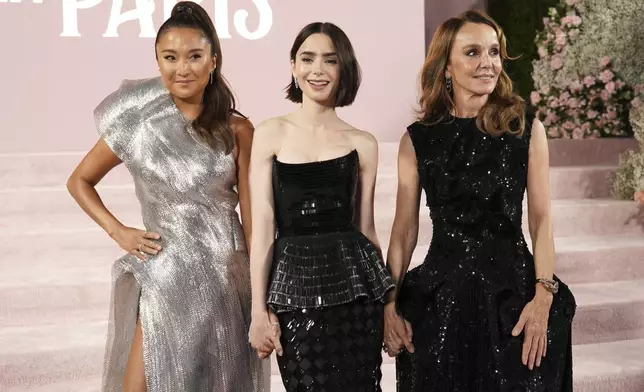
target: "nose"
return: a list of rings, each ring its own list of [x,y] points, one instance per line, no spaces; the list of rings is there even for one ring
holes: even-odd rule
[[[189,72],[189,66],[187,62],[185,61],[180,61],[178,67],[178,74],[182,76],[184,76],[188,74]]]
[[[319,61],[315,61],[313,66],[312,73],[319,76],[320,75],[322,75],[322,64],[323,60],[317,60]]]
[[[489,53],[485,52],[482,56],[480,66],[483,68],[488,68],[492,67],[492,61],[491,57]]]

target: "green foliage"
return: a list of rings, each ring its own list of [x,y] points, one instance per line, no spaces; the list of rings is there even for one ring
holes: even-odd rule
[[[544,28],[543,18],[548,16],[548,9],[558,4],[559,0],[488,0],[488,14],[502,27],[508,42],[508,50],[511,57],[520,57],[505,64],[506,71],[515,84],[515,90],[529,103],[530,92],[534,90],[532,75],[532,61],[538,57],[535,39],[537,32]]]

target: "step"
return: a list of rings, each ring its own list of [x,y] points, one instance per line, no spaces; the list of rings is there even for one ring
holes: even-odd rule
[[[37,153],[15,154],[0,154],[0,190],[44,187],[64,188],[68,178],[84,156],[85,152],[62,152],[58,153]],[[111,171],[101,180],[101,184],[119,185],[132,183],[131,177],[124,165],[119,165]]]
[[[574,391],[579,392],[605,392],[609,391],[620,392],[644,392],[644,343],[644,339],[633,340],[573,346],[573,358]]]

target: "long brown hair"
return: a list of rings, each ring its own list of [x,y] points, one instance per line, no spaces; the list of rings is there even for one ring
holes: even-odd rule
[[[193,122],[195,130],[201,138],[214,148],[218,143],[222,143],[227,154],[233,150],[235,142],[234,134],[229,124],[230,116],[234,113],[240,114],[235,110],[236,102],[231,89],[221,72],[222,66],[222,52],[218,36],[212,21],[206,11],[199,5],[191,1],[180,1],[172,8],[171,15],[159,29],[156,40],[155,47],[163,34],[171,28],[180,27],[185,27],[199,30],[211,45],[211,56],[216,56],[216,64],[211,83],[207,84],[203,97],[203,106],[201,112]]]
[[[497,35],[500,46],[500,54],[502,61],[514,59],[508,56],[506,39],[502,30],[495,21],[482,11],[470,10],[447,20],[440,25],[433,36],[422,70],[421,79],[421,96],[419,101],[420,107],[418,111],[420,121],[431,125],[441,122],[450,117],[450,112],[456,108],[451,93],[447,90],[445,73],[455,38],[462,26],[467,23],[485,24],[493,28]],[[478,128],[492,135],[498,136],[505,133],[522,134],[525,128],[525,102],[519,95],[513,92],[513,83],[502,68],[495,88],[488,98],[486,103],[477,115],[476,123]]]

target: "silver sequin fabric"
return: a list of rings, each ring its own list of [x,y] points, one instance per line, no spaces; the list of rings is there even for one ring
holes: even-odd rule
[[[162,252],[144,262],[129,254],[115,261],[112,272],[113,282],[102,386],[104,392],[120,392],[138,314],[142,324],[144,361],[148,391],[153,392],[261,392],[269,390],[269,363],[258,359],[247,340],[251,300],[249,266],[246,243],[237,211],[236,166],[234,155],[208,146],[198,138],[192,127],[175,105],[160,78],[125,82],[95,109],[95,119],[100,136],[124,163],[132,175],[145,229],[161,235]]]

